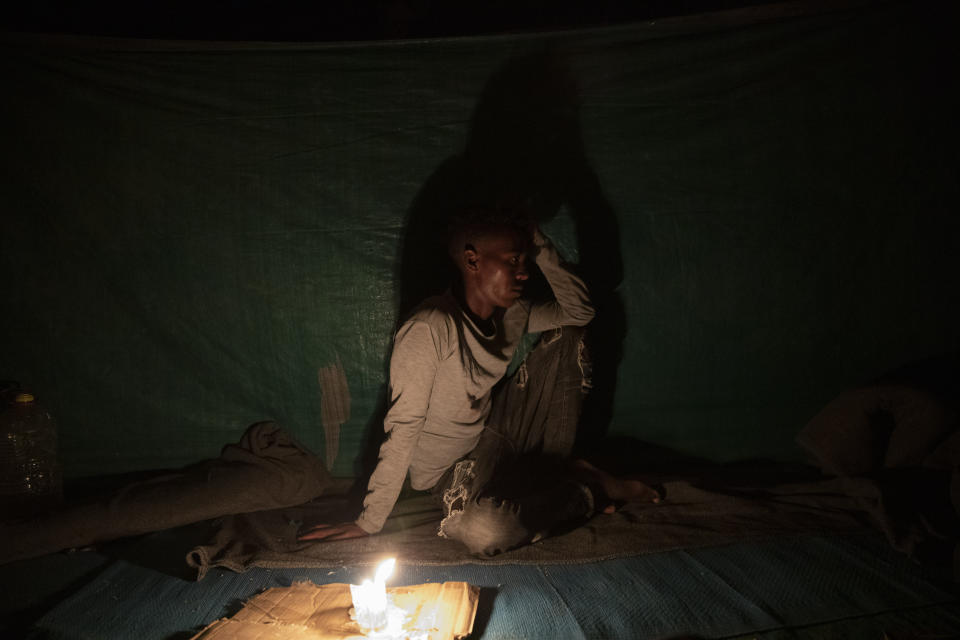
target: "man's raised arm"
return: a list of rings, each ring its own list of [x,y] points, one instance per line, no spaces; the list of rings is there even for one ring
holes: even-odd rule
[[[534,228],[532,235],[534,244],[537,249],[536,263],[546,278],[553,292],[555,300],[536,304],[531,307],[527,331],[532,332],[542,331],[562,326],[586,326],[594,317],[594,308],[590,300],[586,285],[582,279],[567,268],[561,261],[558,253],[548,238],[542,234],[538,228]]]

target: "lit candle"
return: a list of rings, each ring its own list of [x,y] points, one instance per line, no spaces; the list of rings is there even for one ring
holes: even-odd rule
[[[350,585],[350,589],[357,623],[363,628],[370,630],[382,629],[388,625],[388,604],[386,594],[385,583],[394,569],[395,559],[391,558],[381,563],[377,568],[373,582],[367,579],[359,585]]]

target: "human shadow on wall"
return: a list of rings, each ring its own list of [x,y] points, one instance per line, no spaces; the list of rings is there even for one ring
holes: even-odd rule
[[[578,449],[587,448],[602,437],[610,421],[623,340],[626,330],[624,307],[617,289],[624,276],[618,222],[586,155],[580,123],[578,86],[570,67],[562,55],[548,51],[514,57],[501,66],[487,81],[475,106],[463,151],[441,162],[416,195],[407,213],[396,269],[400,287],[397,310],[398,323],[423,299],[444,292],[457,275],[447,256],[445,236],[452,215],[468,207],[519,208],[545,226],[563,210],[569,213],[575,232],[578,257],[568,256],[588,285],[597,312],[589,331],[593,365],[593,390],[584,405]],[[387,400],[385,395],[369,426],[361,463],[363,476],[368,475],[376,464]],[[527,288],[535,297],[549,291],[543,276],[534,270]]]

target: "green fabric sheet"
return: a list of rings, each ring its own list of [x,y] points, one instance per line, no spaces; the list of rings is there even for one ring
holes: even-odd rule
[[[254,421],[275,420],[332,464],[333,475],[353,476],[384,406],[386,361],[398,313],[443,275],[431,253],[431,228],[458,202],[509,195],[531,206],[568,259],[580,262],[599,299],[596,395],[589,416],[597,428],[720,460],[755,456],[794,457],[793,435],[837,391],[910,359],[957,348],[960,315],[954,259],[960,246],[957,218],[957,96],[948,22],[926,3],[854,3],[824,14],[805,10],[803,3],[608,28],[545,34],[375,43],[305,44],[146,42],[5,35],[0,40],[0,73],[5,80],[0,119],[0,274],[0,376],[29,386],[58,419],[65,474],[72,477],[183,464],[213,457]],[[340,362],[350,399],[321,394],[319,380]]]

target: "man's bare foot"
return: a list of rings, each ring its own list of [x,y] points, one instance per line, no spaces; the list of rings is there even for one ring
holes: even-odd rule
[[[640,481],[631,479],[618,478],[596,467],[584,459],[578,459],[571,463],[576,472],[590,482],[599,484],[609,503],[603,506],[602,513],[611,514],[615,512],[617,503],[621,503],[633,501],[650,501],[658,504],[662,498],[655,489]]]

